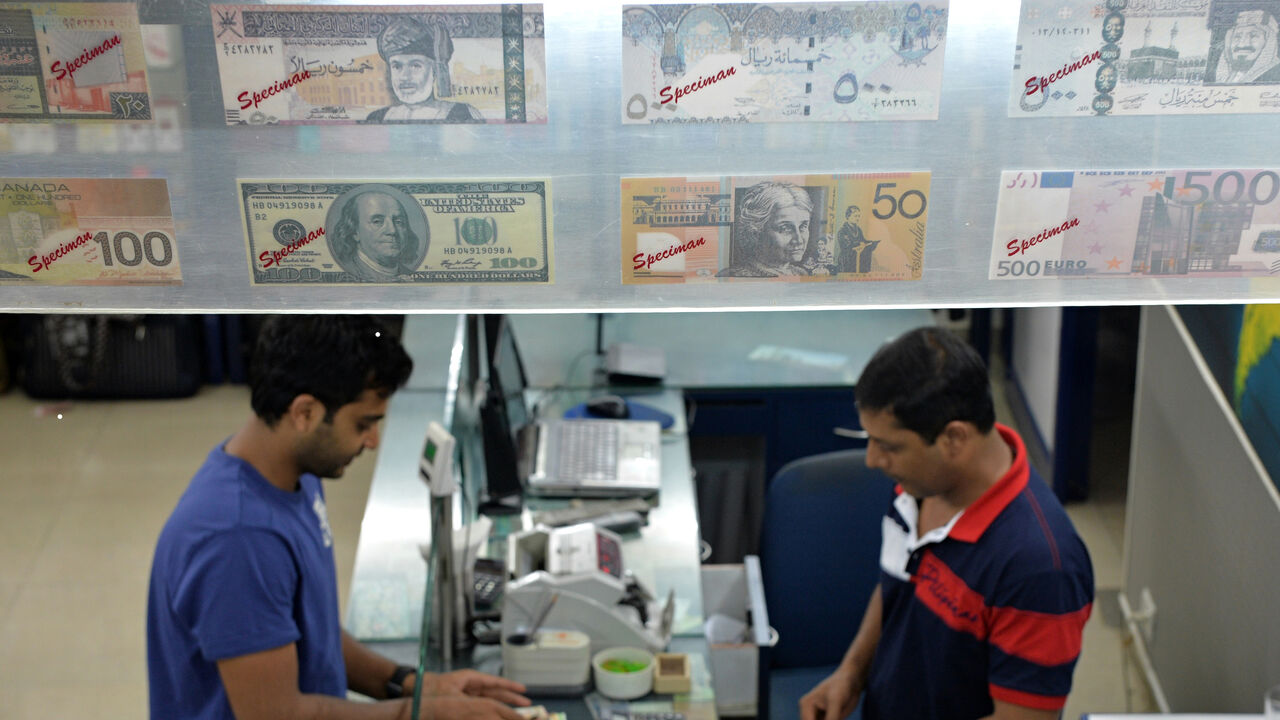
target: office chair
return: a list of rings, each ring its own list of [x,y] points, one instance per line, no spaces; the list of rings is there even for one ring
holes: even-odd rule
[[[865,450],[848,450],[815,455],[788,463],[775,476],[767,489],[760,552],[765,598],[770,623],[778,633],[778,642],[769,652],[769,681],[761,684],[760,708],[762,720],[797,717],[799,699],[836,668],[856,633],[872,591],[878,581],[882,519],[894,497],[892,481],[881,472],[865,467]],[[860,707],[850,716],[860,720]]]

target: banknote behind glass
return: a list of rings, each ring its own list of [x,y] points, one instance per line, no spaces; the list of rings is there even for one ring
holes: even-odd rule
[[[937,119],[948,13],[948,0],[930,2],[879,1],[786,4],[744,3],[680,5],[627,5],[623,7],[623,68],[622,117],[624,123],[861,121]]]
[[[239,184],[252,284],[364,284],[549,283],[553,281],[550,183],[545,180],[502,180],[424,181],[240,180]]]
[[[124,285],[181,284],[181,273],[166,181],[157,179],[0,178],[0,282],[60,285]]]
[[[144,51],[135,3],[12,3],[0,2],[0,121],[95,120],[151,120],[151,107]]]
[[[787,282],[881,280],[918,280],[922,272],[930,179],[928,171],[899,173],[701,178],[627,178],[622,181],[622,274],[623,284],[724,282],[739,278]]]
[[[1002,176],[989,276],[994,279],[1031,279],[1131,277],[1194,277],[1219,278],[1280,276],[1280,173],[1273,170],[1217,170],[1037,172],[1008,170]]]
[[[542,6],[535,4],[436,6],[366,6],[210,5],[226,123],[233,124],[477,123],[546,123],[546,82]]]
[[[1280,0],[1086,0],[1023,0],[1009,111],[1013,117],[1032,116],[1249,113],[1280,112]]]

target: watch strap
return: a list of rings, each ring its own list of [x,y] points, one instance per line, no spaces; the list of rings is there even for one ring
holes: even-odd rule
[[[406,678],[410,675],[416,675],[417,669],[411,666],[401,665],[396,668],[391,677],[387,682],[385,688],[385,694],[388,699],[396,699],[404,696],[404,683]]]

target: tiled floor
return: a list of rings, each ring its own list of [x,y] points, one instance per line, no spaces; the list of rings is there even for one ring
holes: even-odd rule
[[[146,716],[145,623],[146,589],[154,541],[168,513],[210,448],[232,433],[248,414],[248,393],[243,387],[206,387],[193,399],[176,401],[75,403],[61,410],[63,418],[39,413],[40,404],[14,391],[0,397],[0,535],[0,718],[7,720],[59,718],[134,718]],[[1115,614],[1097,609],[1087,627],[1083,652],[1065,718],[1078,718],[1082,711],[1126,711],[1123,651],[1120,633],[1104,621]],[[344,605],[374,458],[368,454],[353,465],[341,481],[327,483],[329,517],[335,536],[341,601]],[[1119,589],[1124,509],[1122,496],[1068,508],[1093,557],[1099,592]],[[1140,701],[1129,708],[1145,709]]]
[[[37,417],[38,403],[12,391],[0,400],[0,515],[0,719],[55,718],[133,718],[146,717],[145,612],[148,577],[156,536],[185,486],[210,449],[231,434],[248,415],[248,393],[244,387],[206,387],[193,399],[176,401],[75,403],[57,415]],[[344,604],[373,466],[372,454],[357,460],[341,481],[327,483],[329,517],[335,535],[340,599]]]

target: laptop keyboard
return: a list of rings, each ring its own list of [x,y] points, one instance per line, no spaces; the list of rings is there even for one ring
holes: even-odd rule
[[[618,460],[619,427],[609,423],[581,422],[565,422],[560,427],[560,474],[562,480],[615,480]]]

